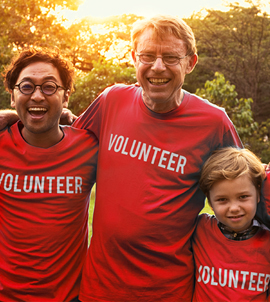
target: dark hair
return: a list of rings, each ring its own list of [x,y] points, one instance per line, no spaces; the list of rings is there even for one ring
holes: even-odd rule
[[[62,57],[58,48],[52,49],[43,48],[35,47],[31,47],[26,49],[22,50],[18,56],[14,57],[10,65],[6,67],[4,73],[2,74],[4,78],[4,83],[6,90],[10,91],[10,90],[14,89],[14,86],[22,70],[27,66],[32,63],[38,62],[42,62],[49,63],[56,67],[58,71],[64,87],[68,90],[73,91],[73,83],[75,74],[75,70],[73,66],[70,61]]]

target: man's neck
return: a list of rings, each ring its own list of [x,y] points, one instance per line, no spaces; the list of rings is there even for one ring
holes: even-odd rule
[[[179,107],[184,97],[184,93],[181,89],[180,96],[173,101],[161,102],[160,103],[156,102],[155,102],[150,99],[143,93],[143,101],[147,108],[154,112],[159,113],[167,113]]]
[[[61,141],[64,135],[63,131],[61,130],[60,125],[57,130],[52,133],[35,133],[29,132],[24,126],[21,130],[21,134],[25,141],[29,144],[36,147],[43,148],[47,148],[51,147]]]

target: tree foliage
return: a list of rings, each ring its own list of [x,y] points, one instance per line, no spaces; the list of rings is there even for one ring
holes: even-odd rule
[[[69,109],[71,109],[73,113],[78,115],[84,111],[93,100],[97,97],[99,93],[107,87],[114,84],[118,83],[131,84],[136,82],[136,75],[134,67],[128,67],[125,65],[117,65],[112,62],[114,61],[105,61],[101,59],[98,61],[93,63],[93,68],[90,72],[85,75],[78,78],[75,85],[75,92],[71,96],[69,104]]]
[[[230,82],[225,80],[224,75],[216,72],[215,77],[212,81],[206,80],[205,87],[201,89],[197,89],[196,94],[225,109],[227,113],[231,119],[237,130],[244,144],[248,141],[249,137],[253,135],[254,131],[257,129],[258,125],[253,118],[253,114],[251,109],[252,99],[250,98],[247,99],[243,98],[237,99],[238,94],[235,90],[235,86],[230,84]]]
[[[56,6],[60,6],[73,9],[77,9],[82,0],[28,0],[24,1],[18,0],[3,0],[0,6],[0,51],[4,54],[8,53],[12,55],[12,50],[21,50],[24,46],[37,45],[47,47],[58,47],[73,63],[75,67],[83,71],[90,71],[93,67],[92,61],[96,61],[100,58],[106,58],[109,53],[117,50],[117,54],[114,58],[118,63],[129,62],[128,54],[130,49],[130,32],[132,24],[141,17],[133,15],[128,15],[116,16],[103,19],[85,18],[67,28],[62,25],[62,20],[58,20],[53,13]],[[6,52],[6,47],[11,50]]]
[[[241,98],[253,98],[252,107],[256,120],[263,120],[267,119],[270,112],[269,92],[270,84],[270,54],[269,50],[270,42],[270,19],[268,14],[261,11],[260,6],[255,6],[252,1],[247,1],[251,7],[242,7],[238,4],[230,4],[230,10],[225,12],[214,10],[208,10],[206,17],[199,14],[194,15],[187,21],[194,31],[197,42],[200,57],[197,71],[199,70],[208,75],[218,71],[224,74],[228,80],[235,85],[238,93]]]
[[[66,55],[72,62],[76,68],[82,71],[87,72],[91,71],[93,67],[93,62],[102,59],[113,59],[116,64],[125,64],[128,66],[130,63],[130,34],[133,23],[141,17],[133,15],[122,15],[106,18],[101,20],[97,19],[85,18],[79,22],[71,25],[68,30],[68,34],[61,46],[61,48]]]
[[[55,44],[52,38],[57,31],[62,29],[61,24],[51,12],[55,9],[56,5],[72,9],[77,9],[79,4],[83,1],[79,0],[27,0],[23,1],[19,0],[2,0],[0,7],[0,37],[6,42],[6,46],[21,48],[27,45],[32,45],[35,43],[46,43],[51,46]]]
[[[225,109],[228,115],[232,121],[245,147],[250,149],[261,158],[263,162],[268,163],[270,160],[270,145],[269,141],[270,133],[269,134],[270,119],[265,122],[259,123],[255,122],[253,118],[253,114],[251,107],[253,100],[250,98],[238,98],[238,94],[235,90],[235,85],[230,84],[230,82],[226,80],[223,74],[216,72],[215,77],[212,81],[207,80],[203,88],[197,89],[196,94]]]
[[[270,140],[269,142],[270,136],[270,130],[269,132],[270,126],[270,119],[266,119],[268,120],[259,123],[258,128],[254,131],[253,135],[249,138],[248,146],[250,146],[251,150],[260,157],[263,163],[269,163],[270,161]]]

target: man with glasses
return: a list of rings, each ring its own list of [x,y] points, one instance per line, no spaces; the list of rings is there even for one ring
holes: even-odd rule
[[[193,288],[194,270],[190,239],[194,229],[196,218],[204,205],[205,196],[199,189],[199,178],[202,165],[215,149],[224,146],[242,146],[234,127],[224,111],[208,102],[181,89],[186,75],[192,71],[197,61],[195,41],[192,31],[182,20],[168,16],[159,16],[144,20],[135,24],[132,35],[132,56],[136,69],[138,85],[115,85],[106,89],[75,122],[74,126],[93,131],[99,140],[98,166],[95,210],[93,220],[93,234],[84,268],[79,299],[85,301],[191,301]]]
[[[29,302],[56,301],[77,301],[81,277],[82,266],[85,259],[88,243],[88,211],[90,192],[95,181],[97,153],[98,149],[96,138],[87,131],[59,126],[59,119],[63,109],[67,106],[70,94],[73,88],[74,67],[56,51],[29,48],[21,52],[6,69],[4,76],[4,83],[11,96],[11,106],[16,108],[20,121],[0,132],[0,280],[0,301],[25,301]]]

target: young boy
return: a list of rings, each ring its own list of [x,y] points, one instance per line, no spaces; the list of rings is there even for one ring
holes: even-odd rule
[[[193,246],[196,274],[196,280],[193,301],[267,301],[268,286],[270,278],[270,233],[268,229],[262,227],[254,218],[260,197],[260,188],[265,176],[264,168],[259,160],[253,153],[246,149],[239,149],[228,147],[214,152],[206,162],[203,167],[200,180],[200,187],[207,197],[208,201],[216,216],[205,214],[200,215],[193,240]]]

